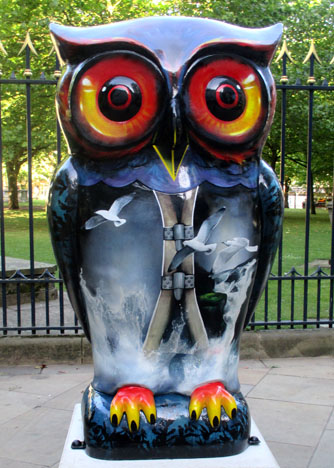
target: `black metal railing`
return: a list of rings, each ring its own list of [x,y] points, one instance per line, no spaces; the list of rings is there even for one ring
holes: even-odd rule
[[[287,101],[287,91],[302,92],[308,93],[307,147],[307,190],[305,212],[305,234],[304,267],[303,274],[299,273],[294,266],[288,273],[283,274],[283,235],[280,240],[277,257],[277,275],[271,273],[265,290],[263,303],[265,309],[256,311],[250,324],[251,329],[258,327],[268,328],[273,327],[280,329],[283,325],[292,328],[299,326],[305,329],[309,326],[326,326],[332,328],[334,323],[333,316],[334,272],[334,221],[331,222],[331,236],[330,257],[328,261],[330,268],[330,274],[325,273],[319,266],[314,272],[309,273],[310,229],[311,197],[312,183],[311,175],[312,161],[314,92],[330,93],[334,91],[334,86],[329,86],[325,79],[321,85],[315,85],[314,70],[315,61],[320,62],[312,40],[311,46],[304,63],[309,62],[309,68],[307,84],[303,85],[297,80],[296,84],[288,84],[287,71],[287,60],[292,61],[285,41],[278,59],[282,61],[282,75],[280,81],[276,86],[281,95],[281,149],[280,182],[284,188],[285,174],[286,142],[286,118],[288,106]],[[282,319],[282,282],[290,282],[290,319]],[[296,295],[295,290],[296,282],[303,281],[302,317],[297,319],[295,313]],[[316,293],[316,317],[309,318],[309,283],[317,282]],[[272,284],[277,284],[276,307],[276,317],[273,321],[269,316],[269,290]],[[328,309],[328,314],[320,307],[323,302],[321,292],[324,282],[329,283],[329,295],[327,299]],[[263,314],[263,319],[257,317]]]
[[[56,60],[53,79],[46,79],[43,73],[40,79],[33,79],[30,67],[31,52],[34,50],[28,34],[23,49],[26,53],[24,79],[16,78],[14,74],[8,79],[0,77],[0,165],[1,169],[0,186],[0,208],[1,298],[0,302],[2,317],[0,324],[1,335],[16,334],[50,334],[79,333],[81,329],[64,293],[63,279],[48,268],[37,271],[35,259],[35,241],[39,242],[34,234],[33,177],[32,178],[34,154],[32,136],[32,109],[31,90],[43,87],[55,88],[60,74],[58,61]],[[307,58],[309,69],[307,83],[289,84],[287,77],[287,65],[290,55],[285,42],[278,58],[282,64],[282,75],[277,88],[280,95],[281,110],[280,182],[284,186],[285,177],[287,114],[289,100],[294,98],[288,93],[306,93],[308,98],[307,143],[307,192],[305,212],[305,240],[303,272],[298,272],[295,266],[287,273],[283,273],[284,245],[281,237],[276,263],[275,274],[271,274],[262,299],[250,324],[251,329],[263,328],[302,327],[333,327],[334,261],[334,222],[331,223],[330,268],[329,274],[319,267],[313,272],[309,271],[311,193],[312,183],[311,177],[313,132],[313,116],[315,93],[330,93],[334,91],[334,86],[329,86],[326,81],[320,85],[316,84],[314,77],[314,63],[318,59],[313,43]],[[8,265],[6,259],[5,235],[6,231],[4,192],[4,162],[3,147],[6,143],[3,139],[2,110],[2,90],[11,86],[15,92],[18,87],[24,89],[26,106],[25,110],[28,175],[29,250],[30,254],[29,269],[22,271],[18,268],[8,276]],[[55,117],[54,122],[56,138],[54,144],[55,158],[54,167],[61,161],[61,134],[60,127]],[[25,287],[28,291],[29,300],[27,304],[22,303],[23,291]],[[14,299],[15,305],[9,304],[9,291]],[[56,292],[57,299],[53,299],[52,292]],[[50,107],[47,112],[54,113],[54,109]],[[38,111],[46,113],[46,108]],[[313,298],[310,306],[310,294]]]

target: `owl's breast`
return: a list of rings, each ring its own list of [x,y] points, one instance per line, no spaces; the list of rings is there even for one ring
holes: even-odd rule
[[[89,301],[94,301],[97,297],[104,310],[111,328],[115,328],[115,315],[120,320],[124,320],[124,326],[128,321],[140,320],[140,333],[145,333],[160,291],[162,254],[162,222],[159,208],[154,193],[150,190],[131,185],[120,189],[110,187],[101,183],[90,187],[81,187],[79,200],[80,210],[80,246],[82,266],[81,275],[82,286],[89,306]]]

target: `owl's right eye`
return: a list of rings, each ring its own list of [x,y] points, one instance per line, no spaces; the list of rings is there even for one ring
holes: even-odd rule
[[[214,116],[223,121],[233,121],[240,117],[244,110],[246,102],[245,95],[239,83],[232,79],[227,77],[216,77],[209,82],[206,88],[205,95],[207,107]]]
[[[213,55],[196,60],[190,67],[184,77],[183,100],[186,111],[186,116],[192,138],[206,149],[210,146],[209,151],[217,157],[223,159],[239,160],[238,148],[244,147],[251,148],[261,136],[268,117],[269,94],[260,71],[250,62],[245,58],[232,55]],[[245,155],[245,151],[239,154]]]
[[[72,79],[70,107],[74,126],[78,135],[82,141],[93,145],[100,151],[93,157],[98,157],[103,151],[103,157],[120,157],[132,150],[137,149],[148,141],[152,135],[161,117],[167,94],[165,80],[159,68],[148,59],[133,52],[128,51],[105,53],[85,62],[76,72]]]

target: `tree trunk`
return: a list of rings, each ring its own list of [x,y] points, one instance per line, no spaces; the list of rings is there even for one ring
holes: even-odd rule
[[[14,164],[10,161],[6,162],[6,167],[8,182],[9,200],[8,204],[8,208],[12,210],[18,210],[21,208],[19,207],[18,192],[17,181],[20,168],[20,165],[18,166]]]
[[[291,179],[288,177],[286,177],[284,183],[284,208],[289,208],[288,198],[289,196],[290,185]]]
[[[270,165],[274,172],[275,172],[276,168],[276,165],[279,160],[280,154],[279,149],[272,146],[270,148],[271,152]]]
[[[311,197],[311,204],[310,202],[311,208],[311,214],[316,214],[316,210],[314,198],[314,192],[313,179],[313,175],[311,170],[311,191],[310,189]]]

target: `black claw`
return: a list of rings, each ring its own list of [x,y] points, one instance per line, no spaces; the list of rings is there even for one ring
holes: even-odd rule
[[[131,430],[132,432],[136,432],[137,430],[137,425],[135,421],[131,421]]]
[[[237,415],[237,410],[234,408],[231,413],[231,419],[234,419]]]
[[[213,420],[213,426],[216,428],[219,426],[220,422],[217,416],[215,416]]]
[[[195,421],[197,418],[196,412],[194,409],[191,414],[191,419]]]
[[[74,449],[84,449],[86,448],[86,444],[85,441],[75,440],[74,440],[71,445],[71,448]]]
[[[155,416],[156,415],[152,414],[150,416],[150,424],[155,424],[156,420]]]
[[[249,445],[259,445],[261,443],[259,439],[255,436],[250,436],[252,437],[249,437],[248,441]]]

